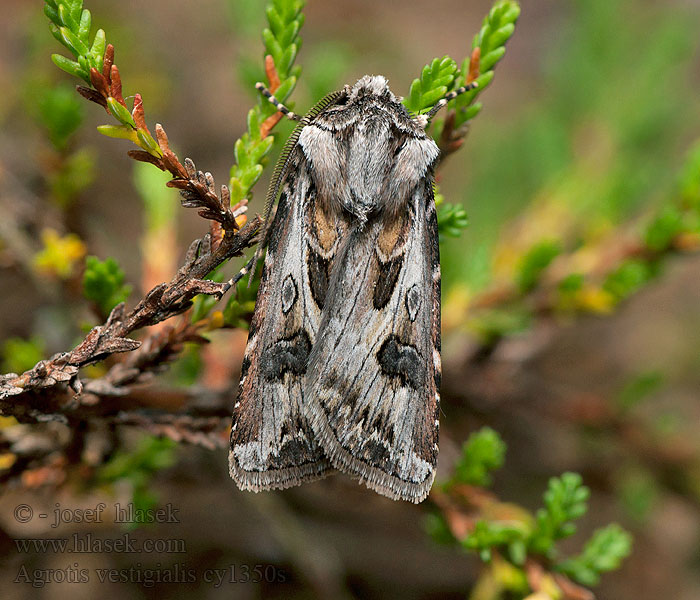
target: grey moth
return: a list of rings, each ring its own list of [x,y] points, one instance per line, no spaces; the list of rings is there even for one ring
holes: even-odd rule
[[[440,269],[437,221],[433,188],[433,168],[439,155],[438,147],[425,130],[429,119],[447,101],[473,85],[449,93],[425,116],[411,116],[390,89],[384,76],[365,76],[354,85],[326,97],[304,116],[283,150],[268,193],[268,213],[279,197],[273,220],[268,218],[262,244],[267,250],[241,374],[239,395],[234,405],[229,458],[230,474],[241,489],[256,491],[286,488],[323,477],[336,470],[356,478],[376,492],[393,499],[421,502],[431,490],[437,462],[440,373]],[[284,114],[297,119],[266,90],[258,87]]]

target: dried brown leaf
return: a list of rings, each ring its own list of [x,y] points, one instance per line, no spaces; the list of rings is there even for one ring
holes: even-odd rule
[[[90,69],[90,76],[91,82],[96,91],[98,92],[105,98],[109,96],[109,83],[106,77],[96,69],[94,67]]]
[[[143,102],[141,94],[137,93],[134,96],[134,101],[132,113],[137,128],[146,131],[150,136],[150,132],[147,127],[145,120],[145,114],[143,106]]]
[[[114,47],[112,44],[108,44],[105,50],[105,53],[103,61],[103,67],[102,74],[107,81],[110,82],[111,72],[111,68],[114,62]]]
[[[480,74],[480,57],[481,51],[479,46],[473,49],[470,59],[469,69],[468,76],[466,82],[468,84],[472,82],[478,78]]]
[[[158,158],[147,152],[140,150],[130,150],[126,153],[133,159],[138,161],[150,163],[164,171],[167,169],[163,163],[162,159]]]
[[[267,80],[268,78],[270,92],[273,93],[279,88],[280,84],[280,79],[275,66],[274,59],[271,55],[265,55],[265,69]]]
[[[122,84],[120,74],[117,66],[113,64],[111,67],[110,76],[110,96],[114,98],[121,104],[126,108],[127,106],[125,101],[122,95]]]
[[[108,111],[108,105],[106,100],[101,93],[85,86],[76,86],[76,90],[79,94],[85,98],[90,101],[98,104],[102,106]]]
[[[267,137],[276,124],[282,119],[284,115],[280,111],[268,117],[261,125],[260,130],[261,137],[263,138]]]

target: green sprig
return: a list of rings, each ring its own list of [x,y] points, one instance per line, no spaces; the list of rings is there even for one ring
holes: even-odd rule
[[[494,5],[485,19],[479,32],[474,38],[472,44],[472,52],[477,46],[480,50],[479,74],[475,81],[479,86],[475,89],[464,93],[450,102],[449,107],[457,110],[455,126],[459,127],[477,115],[481,109],[481,104],[475,103],[476,97],[493,81],[495,65],[505,56],[505,45],[512,35],[520,12],[519,4],[513,0],[502,0]],[[420,78],[414,80],[411,85],[409,95],[402,101],[409,111],[420,113],[427,111],[450,90],[466,85],[471,59],[471,55],[463,59],[462,68],[458,72],[456,62],[448,56],[437,58],[423,68]]]
[[[464,229],[469,226],[469,220],[466,212],[461,204],[456,204],[446,203],[436,184],[434,188],[435,190],[435,204],[437,209],[438,221],[438,231],[440,236],[459,237]]]
[[[49,25],[52,35],[74,55],[75,61],[58,54],[52,54],[52,60],[58,67],[72,75],[79,77],[90,85],[90,68],[101,70],[106,46],[106,39],[104,31],[99,29],[90,42],[90,33],[92,21],[90,11],[82,8],[83,4],[82,0],[45,0],[44,12],[51,22]]]
[[[468,535],[456,541],[445,517],[439,513],[432,513],[426,524],[434,540],[446,543],[458,542],[463,548],[477,553],[483,561],[490,562],[496,551],[509,560],[515,573],[520,575],[523,585],[527,588],[526,577],[523,568],[529,556],[540,562],[544,556],[555,571],[563,573],[584,585],[596,585],[601,573],[619,568],[621,561],[630,553],[632,537],[618,525],[612,524],[595,532],[585,545],[580,555],[564,560],[557,560],[556,542],[575,533],[576,528],[573,522],[586,514],[589,489],[583,485],[581,476],[575,473],[565,473],[559,477],[551,478],[544,496],[544,505],[533,518],[524,509],[498,502],[501,510],[484,509]],[[471,435],[463,447],[462,455],[456,463],[453,476],[443,487],[443,492],[449,493],[456,484],[484,487],[491,483],[490,471],[501,467],[504,461],[506,445],[495,431],[487,427]]]
[[[475,48],[480,47],[479,75],[476,79],[477,88],[460,95],[447,106],[456,110],[455,127],[459,128],[478,114],[482,107],[481,103],[475,102],[476,98],[490,85],[494,77],[494,66],[504,57],[506,50],[505,45],[512,35],[520,12],[519,3],[513,0],[504,0],[496,3],[485,18],[479,32],[472,41],[472,52]],[[466,85],[471,56],[464,59],[460,73],[455,82],[455,87]]]
[[[254,311],[256,298],[259,285],[259,277],[254,277],[250,286],[248,286],[248,282],[244,279],[238,282],[235,295],[236,301],[230,301],[227,305],[224,311],[224,320],[227,325],[239,328],[247,328],[249,320]]]
[[[632,536],[618,525],[613,523],[595,532],[585,545],[583,551],[577,556],[564,561],[557,565],[557,569],[583,585],[593,586],[598,584],[602,573],[618,569],[623,559],[630,554],[632,545]]]
[[[608,274],[603,284],[603,289],[613,295],[616,301],[622,300],[630,296],[641,288],[658,274],[660,266],[657,260],[647,261],[643,259],[634,258],[623,261],[618,267]]]
[[[507,547],[512,561],[516,564],[521,565],[525,562],[526,554],[526,548],[523,541],[527,535],[527,528],[525,524],[514,521],[507,522],[480,520],[475,524],[474,529],[462,542],[463,547],[478,553],[482,561],[487,562],[491,560],[494,549],[503,546]]]
[[[92,88],[94,87],[89,73],[93,68],[102,74],[106,45],[106,34],[101,28],[95,34],[91,44],[89,40],[92,21],[90,12],[82,7],[82,0],[66,0],[62,2],[55,0],[45,0],[44,12],[51,22],[49,26],[54,37],[72,53],[77,60],[72,60],[57,54],[52,55],[53,62],[61,69],[84,80]],[[110,96],[104,99],[111,115],[121,124],[120,126],[108,125],[98,126],[98,132],[109,137],[127,139],[156,158],[160,158],[162,154],[157,143],[146,129],[137,127],[134,117],[127,107],[123,104],[124,99]]]
[[[285,102],[295,87],[301,68],[293,64],[302,41],[298,35],[304,21],[302,10],[305,3],[301,0],[271,0],[266,10],[268,25],[262,35],[265,48],[264,55],[272,56],[280,83],[274,94],[279,101]],[[261,127],[266,119],[274,114],[277,110],[261,95],[257,104],[249,111],[247,119],[247,131],[234,145],[235,162],[230,171],[231,202],[234,204],[249,197],[252,189],[262,174],[265,160],[271,149],[274,142],[274,135],[261,136]]]
[[[456,110],[454,127],[459,128],[481,111],[481,103],[475,103],[476,98],[492,82],[494,75],[494,66],[505,56],[505,45],[512,35],[521,9],[515,0],[502,0],[494,5],[485,19],[479,32],[474,38],[472,44],[472,52],[477,46],[480,50],[479,73],[475,80],[478,85],[476,89],[463,93],[449,103],[449,107]],[[420,78],[414,80],[411,85],[409,95],[402,101],[409,111],[419,114],[428,110],[449,91],[466,85],[471,59],[471,55],[463,59],[462,68],[458,71],[455,61],[448,56],[437,58],[423,68]],[[438,136],[442,126],[439,121],[435,135]]]
[[[536,512],[536,527],[528,546],[534,551],[546,555],[551,555],[556,541],[572,535],[577,530],[573,522],[583,516],[587,510],[587,502],[590,492],[588,488],[582,484],[582,477],[576,473],[567,472],[558,477],[551,478],[547,490],[544,495],[545,507]]]
[[[530,291],[535,287],[544,271],[551,263],[562,251],[560,243],[555,240],[544,240],[531,247],[523,256],[520,261],[516,276],[516,280],[518,287],[523,294]]]
[[[86,267],[83,279],[83,293],[85,298],[95,303],[103,315],[108,315],[115,306],[127,299],[131,291],[131,286],[124,283],[125,276],[118,264],[113,258],[108,258],[104,261],[100,261],[96,256],[88,256],[86,260]]]
[[[443,203],[438,209],[438,226],[439,234],[451,237],[459,237],[464,229],[468,227],[469,223],[469,219],[463,206],[459,204]]]
[[[475,102],[476,97],[493,81],[495,64],[505,55],[505,44],[512,35],[520,12],[519,4],[513,0],[502,0],[495,4],[485,19],[479,32],[473,39],[472,52],[476,47],[480,49],[479,73],[475,80],[479,88],[463,93],[447,105],[454,110],[454,121],[451,128],[461,132],[465,123],[476,116],[481,111],[481,104]],[[407,97],[402,100],[404,105],[411,113],[420,114],[427,112],[450,91],[466,85],[470,69],[471,55],[464,59],[461,70],[458,70],[456,62],[448,56],[434,59],[423,67],[420,77],[413,80]],[[440,234],[458,238],[468,223],[467,216],[461,205],[444,204],[439,211],[438,218]],[[438,141],[441,137],[445,121],[437,118],[432,130],[433,137]],[[440,204],[440,199],[436,194],[436,204]]]
[[[492,480],[490,472],[503,466],[506,449],[506,445],[500,437],[493,429],[486,427],[471,434],[463,446],[461,456],[455,466],[454,483],[464,483],[477,486],[487,486],[491,484]]]
[[[303,8],[304,0],[270,0],[266,10],[268,27],[263,30],[264,56],[271,56],[280,82],[279,86],[274,92],[276,98],[283,103],[288,99],[295,87],[302,67],[293,65],[302,42],[298,34],[304,22]],[[276,108],[260,94],[257,104],[249,110],[247,117],[247,131],[235,142],[234,149],[235,163],[231,168],[229,186],[231,194],[231,203],[235,204],[250,197],[253,188],[262,174],[266,159],[274,143],[274,135],[263,136],[261,128],[265,120],[275,114]],[[241,316],[249,312],[249,302],[240,302],[235,295],[230,298],[224,311],[225,322],[230,325],[241,325]]]
[[[402,102],[409,111],[418,114],[428,111],[452,88],[457,75],[457,63],[447,55],[441,58],[436,58],[429,64],[424,66],[419,79],[414,79],[411,85],[409,95]]]

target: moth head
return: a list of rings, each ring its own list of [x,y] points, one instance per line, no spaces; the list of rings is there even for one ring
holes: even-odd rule
[[[346,88],[348,95],[348,99],[350,102],[358,100],[365,97],[371,96],[380,98],[383,100],[397,102],[398,100],[390,90],[386,78],[382,76],[369,75],[365,75],[354,84],[354,86]]]

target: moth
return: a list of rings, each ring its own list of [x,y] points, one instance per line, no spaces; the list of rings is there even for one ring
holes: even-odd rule
[[[441,366],[440,351],[440,270],[437,220],[433,188],[433,168],[440,154],[437,145],[425,130],[430,118],[446,103],[475,84],[448,93],[426,115],[412,116],[391,91],[383,76],[364,76],[354,85],[328,95],[303,117],[288,141],[277,164],[267,197],[266,230],[261,244],[267,251],[241,372],[239,395],[233,410],[229,459],[230,473],[240,489],[255,491],[286,488],[323,477],[336,470],[352,475],[374,491],[393,499],[420,502],[429,494],[437,465]],[[288,117],[299,120],[259,83],[257,88]],[[268,216],[279,195],[274,219]]]

